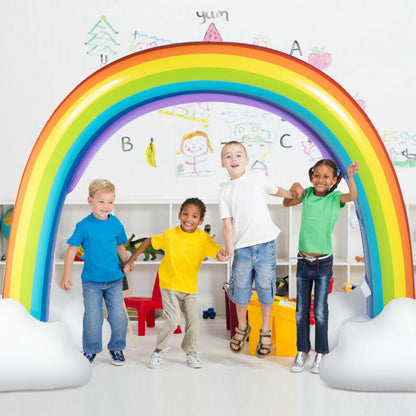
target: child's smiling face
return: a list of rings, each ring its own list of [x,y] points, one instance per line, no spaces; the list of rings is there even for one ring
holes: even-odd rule
[[[182,210],[179,214],[178,219],[179,217],[180,225],[182,231],[189,233],[195,232],[199,225],[203,223],[204,218],[201,218],[201,213],[199,207],[193,204],[187,204]]]
[[[112,192],[107,192],[97,191],[93,197],[88,197],[88,202],[92,209],[92,213],[95,218],[102,220],[106,220],[112,211],[114,206],[115,194]]]
[[[242,176],[245,172],[248,164],[248,160],[245,149],[241,144],[231,143],[232,144],[227,144],[223,147],[222,152],[221,165],[225,168],[232,179],[236,179]]]
[[[334,172],[332,168],[324,164],[322,164],[315,167],[311,178],[311,182],[315,190],[314,193],[317,196],[326,196],[327,192],[331,186],[336,184],[337,180],[337,176],[334,176]]]

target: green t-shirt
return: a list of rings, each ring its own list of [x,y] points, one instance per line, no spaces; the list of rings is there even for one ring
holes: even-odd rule
[[[309,187],[305,190],[305,194],[302,198],[303,207],[302,212],[301,226],[299,238],[299,250],[311,253],[327,254],[325,255],[333,254],[332,237],[332,233],[336,222],[339,216],[340,210],[346,205],[340,202],[341,191],[336,191],[332,192],[324,197],[314,196],[314,187]]]

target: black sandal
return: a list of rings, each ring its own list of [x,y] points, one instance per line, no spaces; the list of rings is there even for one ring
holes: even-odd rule
[[[259,341],[258,345],[257,345],[255,353],[258,358],[264,358],[270,355],[272,348],[272,344],[264,344],[261,342],[261,338],[264,337],[269,337],[271,340],[272,332],[271,330],[264,332],[260,330],[260,334]],[[262,353],[261,350],[266,350],[266,353]]]
[[[242,330],[236,326],[235,331],[236,333],[243,336],[243,339],[240,340],[235,338],[235,335],[231,338],[230,343],[230,347],[231,351],[235,353],[239,353],[244,347],[246,341],[251,330],[251,328],[247,323],[247,327],[246,330]],[[233,345],[237,346],[237,350],[232,347]]]

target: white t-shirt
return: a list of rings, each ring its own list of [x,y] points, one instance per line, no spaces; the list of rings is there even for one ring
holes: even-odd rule
[[[280,230],[272,221],[266,200],[266,194],[277,194],[278,187],[268,182],[266,178],[262,174],[249,173],[247,172],[237,179],[232,180],[221,189],[218,196],[219,200],[219,207],[221,218],[233,218],[234,242],[235,249],[251,246],[275,240],[280,232]]]

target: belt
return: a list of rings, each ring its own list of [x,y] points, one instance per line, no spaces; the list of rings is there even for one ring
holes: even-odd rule
[[[330,253],[330,255],[318,256],[310,256],[305,254],[301,252],[298,252],[298,259],[304,259],[310,261],[308,262],[313,262],[316,260],[323,260],[328,258],[332,256]]]

